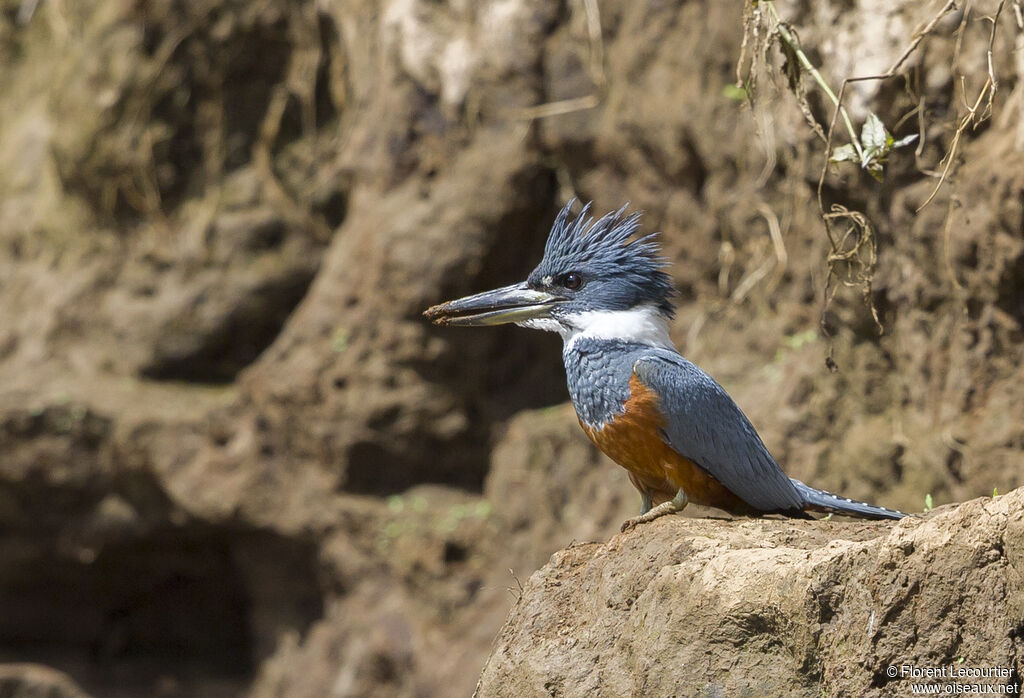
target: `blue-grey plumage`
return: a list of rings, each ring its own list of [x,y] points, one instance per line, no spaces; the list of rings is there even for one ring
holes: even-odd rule
[[[635,362],[633,369],[641,382],[653,390],[661,398],[661,408],[666,417],[665,438],[674,449],[707,470],[728,489],[753,508],[765,512],[789,512],[802,511],[804,502],[797,488],[777,464],[748,419],[722,387],[702,370],[674,351],[651,348]]]
[[[587,286],[584,300],[597,297],[600,309],[613,311],[629,309],[643,303],[654,304],[664,317],[671,319],[675,309],[669,299],[676,294],[670,275],[664,271],[667,261],[661,255],[655,240],[657,233],[647,235],[631,241],[638,229],[640,213],[625,215],[627,205],[594,221],[589,215],[591,204],[587,203],[575,218],[571,217],[572,200],[558,213],[546,243],[542,262],[528,275],[527,284],[533,288],[549,287],[572,272],[580,274]],[[575,307],[590,308],[591,302],[569,304],[565,309],[570,314]]]
[[[512,322],[526,327],[557,332],[563,339],[563,356],[570,395],[582,427],[599,448],[630,472],[630,479],[642,494],[644,513],[626,524],[641,522],[684,507],[688,501],[746,514],[776,513],[807,518],[807,511],[832,512],[867,518],[901,518],[902,513],[820,491],[785,475],[744,413],[716,381],[677,352],[668,336],[674,290],[653,235],[636,238],[640,214],[625,215],[626,206],[595,221],[589,215],[589,204],[574,218],[571,201],[558,215],[549,236],[542,261],[522,283],[452,301],[431,308],[424,314],[440,325],[486,325]]]

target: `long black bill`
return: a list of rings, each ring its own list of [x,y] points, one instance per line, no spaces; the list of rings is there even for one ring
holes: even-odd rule
[[[563,299],[558,296],[529,288],[524,282],[446,302],[427,309],[423,314],[434,323],[440,325],[463,326],[484,326],[520,322],[532,319],[550,317],[550,310]]]

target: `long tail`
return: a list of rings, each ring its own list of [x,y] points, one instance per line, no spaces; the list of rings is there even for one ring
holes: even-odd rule
[[[868,519],[901,519],[907,515],[902,512],[845,498],[829,492],[813,488],[797,480],[790,478],[800,493],[804,501],[806,510],[828,513],[832,513]]]

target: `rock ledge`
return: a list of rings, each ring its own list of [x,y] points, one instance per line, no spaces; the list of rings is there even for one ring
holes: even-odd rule
[[[671,515],[604,543],[580,544],[559,552],[530,578],[497,639],[478,684],[478,696],[548,695],[553,696],[884,696],[909,693],[915,679],[899,675],[903,668],[950,667],[1011,670],[1009,678],[938,679],[939,683],[960,682],[1019,687],[1024,653],[1024,488],[1002,496],[975,500],[893,524],[844,520],[822,521],[689,519]]]

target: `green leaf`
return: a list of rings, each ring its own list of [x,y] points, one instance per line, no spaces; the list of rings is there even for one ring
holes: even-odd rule
[[[738,101],[746,101],[749,96],[746,86],[741,84],[729,83],[724,86],[723,90],[723,94],[726,98]]]
[[[884,125],[876,114],[870,111],[862,128],[861,139],[862,150],[861,166],[866,170],[877,180],[881,181],[883,177],[883,165],[889,150],[891,138]]]
[[[924,511],[927,512],[931,511],[934,507],[933,506],[933,501],[931,493],[927,493],[925,497]]]
[[[345,351],[348,346],[349,338],[349,333],[347,329],[338,327],[332,335],[330,342],[331,348],[334,353],[341,353]]]
[[[835,147],[830,158],[831,162],[837,163],[846,161],[857,162],[859,161],[859,157],[853,145],[851,144],[845,144],[845,145]]]
[[[916,141],[918,137],[918,134],[912,134],[897,141],[895,141],[890,144],[890,148],[893,149],[904,147]]]
[[[869,150],[880,152],[886,151],[888,144],[888,133],[878,116],[870,111],[862,128],[861,139],[861,143],[866,154]]]

